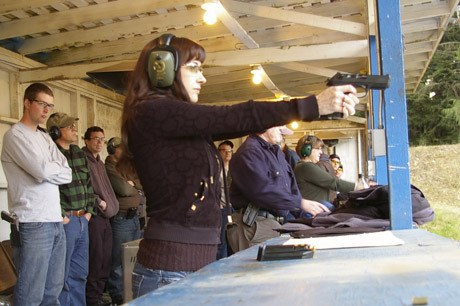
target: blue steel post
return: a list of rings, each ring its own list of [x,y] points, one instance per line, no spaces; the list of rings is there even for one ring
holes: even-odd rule
[[[387,169],[386,156],[374,156],[375,166],[375,180],[378,184],[383,185],[388,185],[388,176]],[[379,54],[377,53],[376,38],[374,35],[370,35],[369,38],[370,67],[371,74],[375,75],[380,74],[378,67],[378,62]],[[378,90],[372,90],[372,117],[368,120],[372,120],[373,126],[372,124],[373,129],[384,128],[379,126],[379,102],[381,98],[380,91]]]
[[[400,1],[396,0],[377,0],[377,15],[379,34],[382,74],[390,74],[390,87],[384,91],[384,113],[385,133],[387,149],[387,159],[388,169],[391,223],[391,229],[395,230],[412,228],[412,212],[410,187],[408,127],[404,77],[403,45],[402,38],[400,7]]]

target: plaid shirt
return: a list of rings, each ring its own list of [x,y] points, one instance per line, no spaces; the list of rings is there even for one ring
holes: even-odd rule
[[[85,153],[76,145],[70,145],[69,150],[65,150],[61,146],[57,145],[59,149],[67,159],[69,165],[72,170],[72,182],[68,184],[59,185],[60,195],[60,203],[63,216],[65,215],[65,211],[72,210],[77,210],[84,209],[88,212],[94,215],[95,198],[90,178],[90,174]]]

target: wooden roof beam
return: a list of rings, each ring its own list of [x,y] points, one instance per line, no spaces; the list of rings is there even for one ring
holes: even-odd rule
[[[221,0],[222,3],[227,10],[240,13],[266,18],[285,21],[313,27],[322,28],[330,30],[353,34],[363,37],[367,37],[367,26],[364,24],[345,20],[326,17],[305,13],[259,5],[230,0]]]
[[[268,48],[228,51],[208,53],[206,64],[212,66],[240,66],[256,64],[273,63],[280,63],[292,61],[300,61],[330,59],[358,57],[367,57],[367,40],[340,42],[331,44],[308,46],[302,46],[287,48]],[[129,62],[134,67],[136,60],[131,61],[115,62],[69,65],[63,66],[24,70],[19,71],[19,82],[24,83],[31,82],[83,78],[87,77],[86,73],[109,66]],[[339,53],[335,50],[343,50]]]
[[[190,0],[160,0],[156,1],[146,0],[136,0],[134,6],[132,0],[119,0],[105,3],[67,10],[44,15],[40,15],[28,18],[13,20],[8,22],[0,23],[0,39],[5,39],[15,37],[19,37],[36,33],[57,30],[72,25],[78,25],[87,22],[93,22],[97,20],[107,19],[134,14],[144,13],[149,11],[153,11],[157,8],[165,8],[188,4],[190,3]]]
[[[368,57],[368,44],[367,40],[357,40],[353,41],[349,41],[318,45],[306,46],[296,46],[288,48],[276,48],[278,47],[245,50],[227,51],[209,53],[206,60],[206,64],[210,66],[224,66],[245,65],[271,63],[278,63],[296,61],[318,60],[322,59],[335,58],[364,57]]]

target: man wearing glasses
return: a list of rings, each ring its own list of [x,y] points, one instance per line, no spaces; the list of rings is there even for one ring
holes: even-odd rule
[[[84,135],[85,145],[83,149],[86,154],[90,170],[90,176],[96,200],[95,205],[95,210],[96,214],[90,219],[89,226],[89,271],[86,289],[86,299],[87,305],[104,305],[102,298],[106,283],[109,277],[111,268],[112,236],[112,230],[110,222],[110,218],[116,215],[119,209],[119,203],[113,190],[105,169],[105,165],[101,159],[100,154],[104,146],[105,139],[104,130],[96,125],[87,129]]]
[[[71,117],[64,113],[59,112],[51,115],[47,122],[47,130],[61,152],[67,159],[72,171],[72,183],[60,185],[60,200],[67,246],[64,285],[64,287],[59,297],[60,305],[85,305],[86,301],[86,295],[85,291],[88,272],[88,250],[89,246],[88,223],[94,211],[93,207],[95,202],[86,155],[76,144],[78,140],[77,118]]]
[[[23,115],[20,121],[12,126],[4,135],[1,158],[2,164],[8,183],[8,200],[9,212],[17,217],[19,222],[18,226],[12,224],[11,241],[13,248],[13,255],[18,277],[14,292],[13,304],[18,306],[27,305],[59,305],[58,297],[63,287],[66,244],[65,232],[63,227],[59,191],[59,185],[70,183],[72,179],[72,172],[65,157],[58,149],[49,136],[39,125],[45,123],[50,111],[54,108],[53,100],[54,95],[49,87],[41,83],[33,83],[25,90],[24,99]]]
[[[221,242],[218,246],[218,249],[216,259],[220,259],[228,256],[228,247],[226,239],[226,226],[228,222],[228,215],[232,213],[231,208],[231,204],[226,204],[225,189],[227,185],[227,191],[231,183],[231,178],[229,170],[229,164],[233,154],[233,150],[234,144],[229,140],[225,140],[218,145],[218,149],[222,159],[223,163],[223,168],[220,174],[221,192],[221,196],[220,205],[222,218],[221,233]],[[225,181],[224,178],[224,173],[225,175]]]

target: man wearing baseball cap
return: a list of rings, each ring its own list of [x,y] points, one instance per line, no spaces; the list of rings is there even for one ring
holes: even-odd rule
[[[88,222],[94,212],[93,207],[95,200],[85,153],[75,144],[78,139],[78,133],[77,124],[78,118],[72,117],[62,112],[58,112],[51,115],[47,121],[46,125],[48,132],[60,150],[66,158],[72,170],[72,181],[67,184],[59,185],[60,197],[60,201],[67,246],[66,251],[64,287],[59,297],[60,305],[85,305],[86,301],[85,289],[88,272],[88,251],[89,245],[88,226]]]

